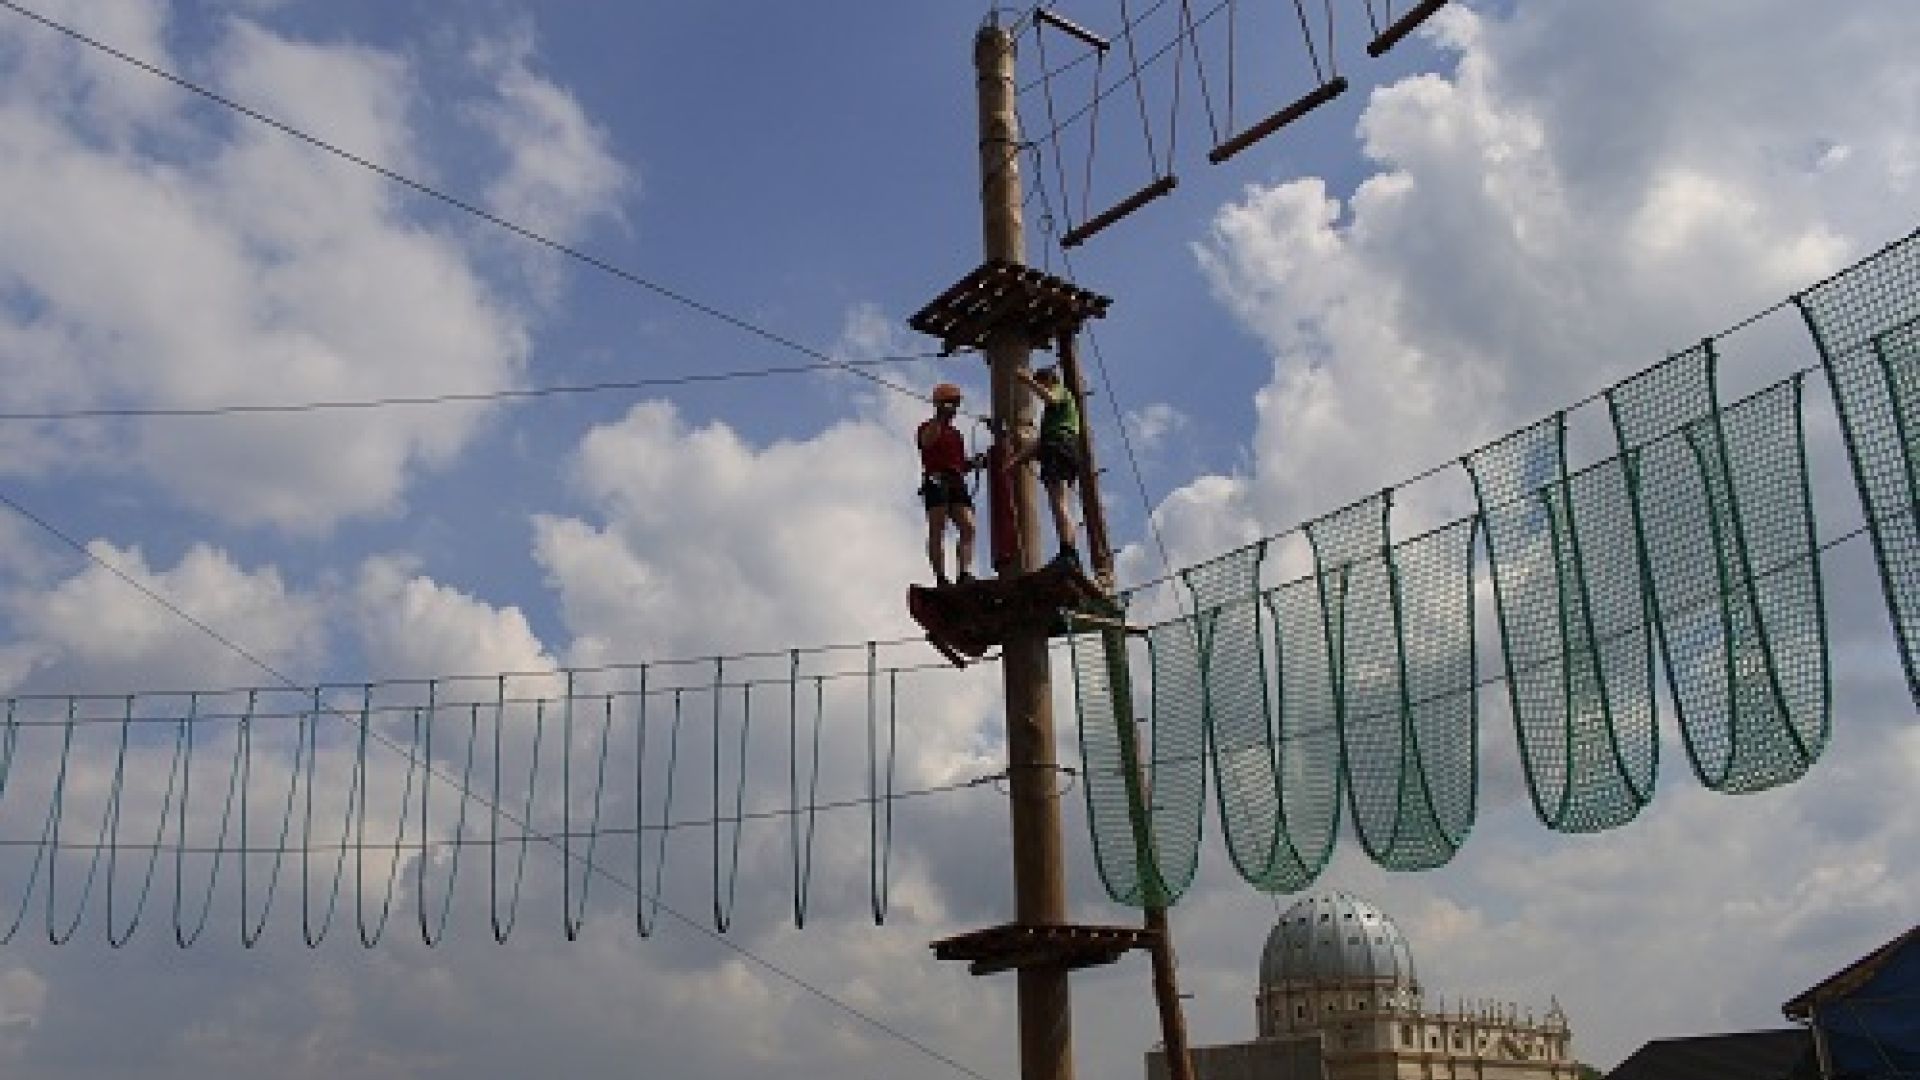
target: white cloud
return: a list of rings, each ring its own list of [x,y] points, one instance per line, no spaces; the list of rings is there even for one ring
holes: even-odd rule
[[[17,411],[299,401],[496,390],[515,384],[526,366],[525,316],[489,292],[471,255],[455,241],[415,224],[410,196],[392,182],[259,124],[223,114],[208,122],[204,102],[137,72],[161,89],[135,106],[100,98],[88,64],[34,70],[0,84],[0,198],[37,209],[0,224],[0,341],[8,348],[11,376],[0,389],[0,402]],[[8,470],[45,474],[138,471],[221,520],[313,532],[348,518],[395,512],[413,475],[447,464],[471,441],[488,408],[464,407],[103,425],[8,426]],[[220,91],[384,166],[432,178],[411,117],[418,91],[399,59],[367,48],[299,43],[236,19],[209,57],[171,55],[153,32],[128,37],[126,46],[166,67],[208,66]],[[536,197],[555,226],[565,214],[604,211],[618,171],[550,86],[515,65],[504,70],[502,125],[518,163],[502,179],[527,210]],[[5,46],[33,54],[49,31],[10,20],[0,30]],[[103,140],[65,119],[75,110],[107,116],[124,134]],[[526,170],[528,160],[573,163],[541,182]],[[161,4],[127,4],[114,10],[143,12],[157,25]]]
[[[1151,452],[1158,449],[1169,437],[1184,430],[1191,421],[1187,415],[1168,403],[1156,402],[1137,410],[1129,410],[1125,418],[1126,427],[1135,448],[1143,452]]]
[[[277,682],[259,666],[122,579],[122,574],[273,668],[298,679],[325,656],[324,614],[318,602],[289,588],[272,566],[247,571],[222,551],[199,543],[188,549],[171,569],[152,568],[140,547],[122,548],[100,539],[86,546],[95,563],[46,588],[18,587],[4,600],[16,634],[12,647],[25,660],[16,676],[41,691],[267,685]]]
[[[392,556],[369,559],[363,565],[352,595],[354,619],[371,678],[402,678],[552,670],[557,666],[517,608],[496,608],[482,600],[416,572],[412,560]]]
[[[608,152],[609,134],[587,117],[577,100],[564,88],[536,74],[531,67],[535,45],[530,31],[484,44],[472,51],[476,66],[493,79],[499,100],[474,107],[474,116],[508,158],[508,168],[487,187],[488,210],[562,243],[578,239],[587,225],[602,215],[617,216],[618,200],[633,183],[624,166]]]
[[[620,422],[596,428],[583,438],[573,472],[577,489],[607,516],[604,525],[545,515],[536,521],[538,559],[548,571],[576,638],[571,661],[588,662],[638,655],[697,655],[720,646],[750,648],[804,641],[837,641],[906,626],[897,585],[924,576],[911,442],[906,433],[863,421],[842,421],[810,439],[754,446],[724,423],[689,428],[671,403],[637,404]]]

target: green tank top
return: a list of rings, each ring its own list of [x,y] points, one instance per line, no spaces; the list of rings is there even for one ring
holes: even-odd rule
[[[1040,438],[1044,441],[1058,441],[1071,442],[1078,439],[1081,428],[1080,419],[1076,402],[1072,393],[1062,384],[1053,388],[1044,408],[1040,423]]]

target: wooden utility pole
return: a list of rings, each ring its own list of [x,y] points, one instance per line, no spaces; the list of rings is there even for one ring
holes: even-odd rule
[[[969,961],[974,976],[1016,971],[1022,1080],[1073,1080],[1069,976],[1073,970],[1115,962],[1131,950],[1151,949],[1167,1045],[1183,1080],[1186,1058],[1164,910],[1149,910],[1145,927],[1068,924],[1048,640],[1074,616],[1113,626],[1121,661],[1125,660],[1124,624],[1111,596],[1112,561],[1094,475],[1085,474],[1090,539],[1101,584],[1089,580],[1070,562],[1039,563],[1043,548],[1035,478],[1026,468],[1006,472],[997,467],[991,483],[993,578],[936,587],[908,586],[908,610],[928,632],[928,641],[959,666],[998,646],[1003,670],[1015,903],[1015,921],[932,942],[940,959]],[[1004,461],[1014,439],[1035,439],[1030,395],[1022,380],[1033,348],[1057,346],[1076,397],[1083,395],[1071,341],[1086,320],[1104,316],[1111,300],[1026,265],[1019,163],[1022,147],[1015,109],[1014,44],[1010,34],[990,17],[975,39],[985,262],[911,317],[911,327],[941,340],[945,352],[978,348],[990,365],[996,463]],[[1083,426],[1084,461],[1092,461]]]
[[[1045,627],[1030,625],[1016,629],[1003,644],[1004,698],[1006,717],[1016,920],[1025,926],[1065,924],[1066,899],[1050,670]],[[1015,45],[1009,33],[992,19],[978,31],[973,48],[977,81],[984,252],[987,261],[1024,265],[1025,249],[1019,164],[1022,150],[1015,103]],[[1021,967],[1017,980],[1022,1080],[1073,1080],[1069,975],[1064,967]],[[993,417],[1002,432],[1029,432],[1031,413],[1027,392],[1015,375],[1027,369],[1031,346],[1026,335],[1009,325],[992,334],[985,349],[991,372]],[[994,567],[999,577],[1018,575],[1038,568],[1041,544],[1033,476],[1023,468],[1010,478],[1020,543],[1014,565]]]

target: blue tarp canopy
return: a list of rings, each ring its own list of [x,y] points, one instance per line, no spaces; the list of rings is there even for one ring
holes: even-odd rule
[[[1833,1080],[1920,1080],[1920,926],[1915,928],[1787,1004],[1785,1010],[1790,1017],[1811,1020],[1825,1046]]]

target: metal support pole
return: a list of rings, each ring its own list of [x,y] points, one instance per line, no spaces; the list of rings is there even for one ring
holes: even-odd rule
[[[1067,916],[1049,660],[1044,630],[1034,627],[1006,640],[1003,651],[1016,919],[1027,925],[1064,924]],[[992,20],[975,37],[974,56],[977,75],[984,248],[987,259],[1025,264],[1019,165],[1021,146],[1015,106],[1014,45],[1009,33]],[[1017,977],[1022,1080],[1074,1080],[1068,974],[1058,968],[1022,968]],[[1014,331],[991,338],[985,349],[991,372],[993,415],[1003,431],[1027,433],[1030,429],[1031,403],[1014,374],[1027,368],[1030,343]],[[1013,477],[1015,512],[1022,537],[1020,556],[1011,565],[994,568],[1002,576],[1037,569],[1040,548],[1034,478],[1024,469]]]

